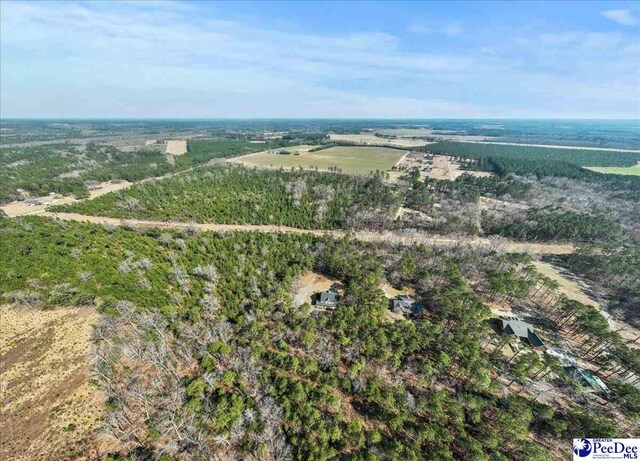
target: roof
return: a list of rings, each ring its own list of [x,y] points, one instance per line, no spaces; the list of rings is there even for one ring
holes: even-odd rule
[[[400,311],[405,314],[411,314],[416,315],[422,312],[422,305],[412,297],[407,295],[401,295],[394,298],[393,303],[393,308]]]
[[[320,293],[319,298],[319,302],[326,303],[335,303],[337,300],[337,294],[333,291],[324,291]]]
[[[313,304],[322,306],[331,307],[335,307],[337,303],[337,293],[332,290],[329,290],[318,293],[320,294],[315,295]]]
[[[503,331],[507,334],[512,334],[526,340],[534,347],[539,347],[545,345],[536,333],[532,325],[522,321],[518,320],[501,318],[500,320]]]

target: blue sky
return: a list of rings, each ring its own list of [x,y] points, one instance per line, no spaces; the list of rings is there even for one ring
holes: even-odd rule
[[[172,2],[168,1],[70,2],[1,1],[0,6],[0,117],[237,118],[640,118],[640,8],[637,2],[373,2]]]

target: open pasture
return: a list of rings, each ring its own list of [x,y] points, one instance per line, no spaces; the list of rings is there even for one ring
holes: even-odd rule
[[[588,167],[589,170],[604,174],[627,175],[640,176],[640,163],[639,165],[628,167]]]
[[[314,152],[300,150],[297,155],[285,155],[274,152],[262,152],[241,157],[235,160],[247,165],[270,168],[286,168],[299,167],[310,169],[328,170],[333,167],[345,173],[352,174],[368,174],[377,170],[382,171],[388,170],[398,162],[404,155],[405,151],[390,148],[378,147],[340,146]]]

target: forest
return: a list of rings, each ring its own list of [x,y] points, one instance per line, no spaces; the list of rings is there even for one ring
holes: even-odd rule
[[[609,308],[612,313],[620,314],[623,318],[640,329],[640,244],[636,242],[630,242],[625,245],[614,243],[581,245],[575,253],[560,257],[558,262],[577,274],[583,277],[596,287],[598,292],[606,295],[609,300]]]
[[[96,199],[75,204],[52,207],[53,211],[65,211],[93,215],[151,219],[167,221],[173,220],[228,224],[267,224],[316,229],[326,229],[367,227],[370,221],[391,220],[389,210],[401,200],[389,187],[384,184],[380,175],[365,177],[309,171],[267,171],[234,166],[216,166],[153,183],[136,185],[119,193],[105,195]]]
[[[0,148],[0,205],[17,199],[21,196],[16,189],[22,189],[34,196],[43,196],[52,192],[80,197],[87,197],[91,183],[117,179],[134,181],[181,171],[216,159],[232,157],[287,144],[283,141],[256,144],[245,141],[217,139],[219,140],[191,140],[188,144],[188,151],[186,155],[176,157],[173,162],[168,162],[163,153],[156,149],[140,148],[132,152],[124,152],[111,145],[91,143],[85,145],[61,144],[51,144]]]
[[[557,148],[530,146],[470,143],[443,141],[423,147],[431,151],[464,158],[484,158],[488,157],[499,159],[506,158],[510,159],[527,160],[534,159],[541,162],[554,161],[580,166],[633,166],[640,161],[640,152],[628,152],[573,148]]]
[[[619,383],[610,407],[554,408],[536,399],[501,391],[503,379],[507,390],[528,380],[552,379],[569,392],[577,386],[553,361],[537,362],[529,352],[507,360],[487,343],[497,340],[485,320],[490,314],[484,300],[506,297],[515,301],[534,295],[547,300],[550,287],[536,288],[541,278],[530,269],[528,256],[462,247],[445,251],[422,246],[398,247],[300,235],[231,232],[224,235],[125,228],[29,217],[0,221],[0,290],[6,301],[45,310],[67,305],[93,305],[104,317],[95,332],[96,381],[108,392],[107,413],[102,429],[121,443],[110,459],[169,459],[179,454],[184,460],[221,456],[247,459],[454,460],[547,460],[558,446],[586,433],[599,438],[626,434],[639,400],[632,390]],[[313,311],[310,305],[294,306],[291,295],[295,278],[309,269],[341,280],[345,291],[332,315]],[[388,301],[378,285],[385,278],[398,286],[411,285],[427,309],[426,315],[410,320],[388,321]],[[538,307],[563,318],[558,327],[584,331],[599,324],[587,306],[553,297]],[[624,345],[616,343],[624,367],[639,369]],[[600,343],[587,334],[584,347],[598,351]]]
[[[441,141],[417,149],[437,154],[449,155],[459,159],[464,168],[492,172],[500,176],[516,175],[520,176],[553,177],[565,177],[597,184],[609,190],[616,191],[623,197],[640,202],[640,177],[636,176],[610,175],[597,173],[582,167],[589,166],[632,166],[640,162],[640,152],[601,151],[589,149],[564,149],[527,146],[519,146]]]

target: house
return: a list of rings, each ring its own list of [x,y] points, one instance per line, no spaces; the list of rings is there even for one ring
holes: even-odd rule
[[[577,381],[584,386],[589,388],[594,391],[598,392],[602,392],[606,395],[610,394],[610,390],[602,380],[588,371],[580,368],[574,365],[570,365],[563,368],[567,371],[567,373]]]
[[[335,309],[337,304],[337,293],[331,289],[326,291],[321,292],[315,295],[313,301],[313,305],[317,307],[323,307],[329,309]]]
[[[536,334],[532,325],[522,321],[512,318],[501,318],[499,320],[501,331],[505,334],[510,335],[514,335],[534,348],[544,348],[544,344],[538,335]]]
[[[406,295],[398,295],[392,302],[394,311],[406,315],[418,315],[422,313],[423,307],[420,303],[410,296]]]

